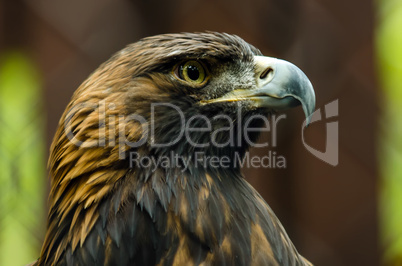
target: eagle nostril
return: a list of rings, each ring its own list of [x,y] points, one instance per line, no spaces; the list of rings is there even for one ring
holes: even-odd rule
[[[270,76],[272,76],[272,75],[274,71],[271,67],[266,68],[262,73],[261,72],[260,79],[265,79]]]

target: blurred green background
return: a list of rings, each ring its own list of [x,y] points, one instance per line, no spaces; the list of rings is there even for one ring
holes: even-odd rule
[[[380,214],[382,241],[384,252],[384,261],[388,261],[402,266],[402,121],[401,117],[402,107],[402,1],[394,0],[382,0],[377,3],[378,7],[377,11],[378,21],[376,32],[376,50],[378,65],[379,80],[385,96],[381,105],[385,107],[382,111],[381,125],[379,138],[381,175],[380,200]]]
[[[192,4],[176,1],[169,4],[158,0],[146,5],[141,1],[116,1],[120,4],[111,4],[107,1],[91,2],[73,1],[69,4],[49,1],[4,1],[0,2],[0,201],[0,265],[25,265],[38,257],[46,225],[46,204],[48,189],[46,166],[49,145],[58,119],[72,92],[98,64],[128,43],[135,41],[140,37],[165,31],[204,30],[232,31],[265,51],[297,61],[316,84],[326,84],[327,80],[314,69],[321,69],[320,58],[313,62],[305,54],[329,54],[327,59],[336,61],[330,54],[349,45],[347,38],[340,42],[342,32],[352,27],[358,32],[365,17],[375,22],[361,30],[365,36],[373,36],[371,53],[378,92],[373,94],[379,107],[376,116],[365,118],[379,120],[374,142],[379,173],[375,192],[367,195],[376,201],[372,208],[377,214],[371,226],[374,230],[365,232],[376,243],[366,243],[357,236],[356,241],[362,243],[353,250],[343,250],[341,246],[348,241],[348,236],[338,240],[331,234],[332,228],[319,220],[324,228],[321,234],[303,229],[303,223],[312,224],[316,219],[305,218],[298,209],[290,214],[280,208],[281,195],[272,195],[273,206],[303,254],[319,265],[354,265],[364,256],[373,256],[370,265],[402,265],[402,120],[399,116],[402,112],[402,0],[353,1],[274,1],[253,1],[242,5],[239,1],[208,3],[199,8],[196,1]],[[265,14],[260,14],[258,10],[264,4],[276,16],[264,28],[283,42],[276,46],[254,29],[258,23],[253,17],[266,18]],[[346,122],[342,124],[342,119],[349,115],[342,111],[342,95],[331,91],[325,95],[326,86],[316,86],[318,107],[335,98],[340,97],[340,127],[347,128],[345,135],[351,133]],[[315,50],[305,45],[315,32],[307,29],[312,25],[318,29],[315,38],[321,40]],[[345,167],[348,156],[341,152],[339,167],[328,172],[348,171],[352,168]],[[357,20],[354,24],[342,24],[341,14]],[[327,17],[332,28],[320,28],[320,19]],[[357,100],[351,104],[363,109],[373,107]],[[127,26],[116,30],[111,27],[112,21]],[[337,74],[330,65],[325,70],[329,77]],[[343,191],[333,188],[333,192],[341,198]],[[310,197],[313,202],[321,201],[322,196]],[[199,15],[209,12],[207,22]],[[47,62],[61,61],[57,68]],[[193,23],[191,27],[183,26],[183,21]],[[328,194],[324,187],[320,186],[321,193]],[[56,41],[47,39],[46,36],[55,36]],[[261,191],[262,196],[275,194]],[[331,220],[323,214],[322,221]],[[341,181],[340,187],[350,185]],[[219,24],[210,22],[219,18]],[[293,195],[294,201],[302,201],[297,197]],[[303,194],[292,189],[297,196]],[[376,253],[366,252],[372,248]],[[354,190],[359,193],[358,184]],[[181,8],[179,14],[173,13]],[[305,30],[298,32],[299,27]]]
[[[0,55],[0,170],[0,265],[23,265],[35,259],[38,255],[45,223],[43,218],[45,213],[44,202],[46,183],[43,177],[46,176],[46,170],[44,120],[42,101],[42,85],[40,77],[35,65],[26,54],[18,51],[8,51]]]

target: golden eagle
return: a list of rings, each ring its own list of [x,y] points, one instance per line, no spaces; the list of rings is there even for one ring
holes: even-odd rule
[[[286,61],[262,56],[260,51],[237,36],[221,33],[195,33],[167,34],[145,38],[118,52],[96,70],[77,90],[62,117],[52,145],[49,165],[52,176],[47,231],[40,256],[34,265],[311,265],[297,251],[276,216],[260,195],[245,181],[238,164],[233,163],[233,158],[244,156],[252,141],[256,140],[267,115],[274,111],[301,104],[307,117],[314,111],[315,97],[311,83],[300,69]],[[224,157],[225,165],[218,163]]]

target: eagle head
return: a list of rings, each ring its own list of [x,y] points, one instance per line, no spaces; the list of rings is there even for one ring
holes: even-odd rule
[[[171,265],[186,261],[219,265],[223,261],[244,264],[251,260],[280,263],[302,261],[273,213],[256,191],[242,177],[237,166],[221,169],[206,165],[196,167],[194,162],[185,165],[197,152],[209,156],[226,156],[231,159],[238,153],[242,157],[249,146],[248,139],[256,140],[258,131],[244,137],[244,127],[261,127],[267,114],[301,104],[308,120],[314,109],[315,97],[312,85],[304,73],[293,64],[279,59],[262,56],[260,51],[237,36],[221,33],[194,33],[166,34],[145,38],[119,51],[97,69],[75,92],[61,119],[51,149],[49,164],[52,177],[48,229],[38,264],[89,265],[100,263],[124,265],[134,263]],[[136,158],[148,157],[151,162],[172,154],[180,158],[172,165],[156,167],[132,164],[134,153]]]

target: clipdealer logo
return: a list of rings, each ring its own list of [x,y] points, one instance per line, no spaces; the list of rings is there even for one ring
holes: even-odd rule
[[[114,112],[115,104],[103,100],[98,103],[77,105],[69,111],[64,122],[65,134],[73,144],[81,148],[102,147],[118,147],[120,160],[126,158],[126,146],[135,149],[143,145],[150,145],[155,148],[170,147],[183,140],[195,148],[203,148],[213,146],[218,148],[231,147],[240,147],[243,139],[251,147],[270,147],[275,148],[277,145],[278,123],[286,119],[286,115],[282,114],[278,116],[272,114],[271,119],[259,114],[255,114],[244,121],[242,111],[240,107],[235,118],[222,114],[211,118],[199,114],[186,119],[184,113],[179,107],[169,103],[153,103],[150,107],[151,114],[149,119],[135,113],[128,115],[121,114]],[[321,108],[312,113],[310,124],[331,119],[333,120],[326,123],[326,148],[323,152],[309,145],[305,140],[304,133],[306,121],[302,124],[302,143],[309,152],[321,160],[333,166],[339,165],[339,122],[332,119],[338,116],[338,99],[325,105],[323,117]],[[178,135],[164,143],[155,142],[155,118],[156,109],[161,107],[170,109],[177,113],[179,129]],[[246,153],[246,162],[235,158],[235,162],[241,162],[241,165],[250,165],[254,167],[258,165],[275,168],[286,168],[286,159],[281,155],[271,151],[267,156],[260,158],[250,157]],[[76,130],[76,120],[83,111],[89,112],[97,116],[98,125],[92,125],[96,132],[91,131],[90,135]],[[271,137],[269,142],[259,143],[252,141],[248,135],[253,132],[269,132]],[[199,132],[211,137],[203,143],[199,143],[192,138],[193,132]],[[130,123],[142,132],[137,140],[128,138],[132,129],[126,126]],[[254,128],[250,126],[252,119],[258,119],[263,122],[261,127]],[[211,126],[218,121],[223,121],[227,126],[216,128]],[[229,137],[222,142],[218,136],[223,133]],[[206,158],[202,160],[214,163],[216,158]],[[193,126],[193,121],[203,125],[198,127]]]
[[[333,166],[337,166],[339,162],[339,123],[337,119],[336,121],[326,122],[326,147],[324,152],[314,148],[307,144],[304,137],[304,131],[306,124],[306,120],[302,126],[302,141],[305,148],[312,154],[319,159]],[[335,100],[325,105],[324,109],[325,111],[325,119],[332,119],[339,116],[339,100]],[[317,109],[311,116],[311,120],[310,124],[323,120],[322,113],[321,109]]]

